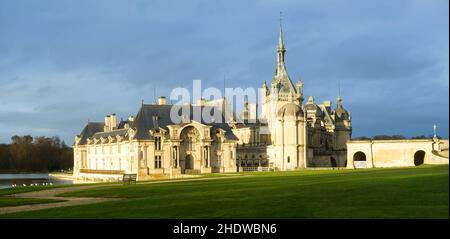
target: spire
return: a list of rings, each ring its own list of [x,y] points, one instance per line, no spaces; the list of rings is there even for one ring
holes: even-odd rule
[[[283,40],[282,19],[282,14],[280,11],[280,26],[278,43],[277,50],[277,63],[276,72],[272,82],[272,94],[275,93],[273,88],[277,88],[277,91],[283,92],[285,97],[289,96],[295,96],[296,92],[296,89],[289,76],[286,70],[285,61],[285,53],[286,51]],[[287,98],[283,100],[288,100]]]
[[[282,12],[280,12],[280,17],[279,22],[280,20],[279,32],[278,47],[278,51],[283,50],[285,50],[284,45],[283,39],[282,22]]]
[[[278,74],[284,68],[285,68],[284,58],[285,50],[286,52],[283,39],[282,22],[282,12],[280,12],[280,25],[279,34],[277,51],[278,53],[278,59],[277,57],[278,63]]]

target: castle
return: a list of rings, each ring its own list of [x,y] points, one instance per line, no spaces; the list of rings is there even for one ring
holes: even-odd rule
[[[294,86],[286,70],[285,59],[286,50],[283,39],[283,32],[280,25],[277,50],[277,63],[276,72],[269,87],[264,81],[262,89],[261,116],[256,120],[256,107],[246,101],[241,122],[234,118],[225,119],[226,100],[212,101],[201,100],[196,104],[184,105],[191,111],[197,111],[219,112],[222,118],[218,120],[201,118],[197,119],[191,115],[181,123],[171,120],[170,112],[175,106],[167,103],[165,97],[160,97],[156,104],[142,104],[137,114],[119,122],[115,114],[107,115],[103,122],[89,122],[75,139],[74,148],[74,175],[79,178],[96,179],[111,179],[119,177],[125,173],[137,174],[139,180],[158,177],[176,177],[177,175],[222,172],[234,172],[254,167],[264,167],[276,170],[292,170],[310,167],[346,167],[346,143],[351,137],[351,114],[342,106],[342,98],[338,97],[337,107],[333,108],[330,100],[318,105],[311,96],[304,104],[303,85],[300,79]]]
[[[299,79],[295,86],[286,70],[285,59],[286,50],[283,38],[283,32],[280,25],[277,50],[277,65],[275,74],[269,87],[265,81],[262,86],[261,114],[258,120],[250,120],[251,115],[257,115],[249,113],[249,104],[246,103],[242,117],[243,123],[231,124],[234,133],[238,136],[237,153],[238,166],[268,166],[277,168],[281,170],[290,170],[311,167],[346,167],[346,143],[351,137],[352,130],[350,113],[344,109],[341,96],[337,97],[337,106],[333,110],[331,101],[326,101],[321,104],[317,104],[311,95],[304,104],[303,83]],[[253,111],[257,108],[253,106]]]

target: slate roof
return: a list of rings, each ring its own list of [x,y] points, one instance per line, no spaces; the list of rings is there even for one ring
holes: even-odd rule
[[[232,140],[238,140],[238,138],[233,134],[231,129],[224,119],[222,112],[216,107],[209,106],[175,105],[165,105],[147,104],[143,104],[136,116],[134,121],[131,126],[137,130],[135,137],[140,140],[150,139],[149,130],[159,127],[168,130],[168,125],[183,124],[180,122],[173,122],[171,118],[171,113],[172,107],[177,107],[173,109],[175,113],[181,113],[181,111],[190,112],[189,119],[194,120],[211,127],[212,132],[219,128],[225,131],[226,138]],[[210,113],[200,119],[194,118],[194,111],[203,112],[203,109]],[[221,116],[220,118],[213,120],[215,113]],[[218,121],[224,123],[213,123]],[[217,113],[214,111],[220,111]],[[181,120],[180,116],[179,120]]]
[[[281,71],[274,77],[274,79],[279,85],[280,93],[291,93],[296,94],[296,90],[285,68],[283,67]]]
[[[118,129],[116,130],[115,130],[107,132],[98,132],[93,135],[92,138],[99,138],[103,137],[104,138],[108,138],[109,136],[113,137],[120,136],[125,136],[127,134],[128,130],[129,129]]]
[[[335,114],[336,121],[337,120],[345,120],[349,119],[349,112],[345,109],[342,107],[338,107],[338,109],[337,107],[333,113],[334,114]]]
[[[159,127],[168,130],[168,125],[184,124],[181,122],[173,122],[170,116],[171,114],[172,107],[179,107],[173,109],[183,110],[191,112],[190,115],[189,120],[194,120],[205,125],[211,126],[211,133],[215,132],[219,128],[225,131],[225,137],[229,140],[239,140],[233,133],[229,125],[225,122],[223,114],[217,107],[209,106],[201,106],[185,105],[181,106],[175,105],[142,104],[133,122],[127,121],[130,125],[130,127],[136,130],[135,138],[139,140],[146,140],[151,139],[149,132],[149,130]],[[79,143],[81,145],[86,144],[88,138],[99,138],[103,137],[106,138],[110,136],[114,137],[118,135],[122,136],[126,136],[128,130],[120,126],[126,122],[119,123],[119,129],[108,132],[104,132],[104,123],[100,122],[90,122],[85,126],[80,135],[81,139]],[[210,113],[203,117],[195,118],[193,112],[197,111],[202,112],[205,110]],[[217,114],[218,118],[214,119],[215,114]]]
[[[88,138],[92,137],[95,133],[99,132],[103,132],[104,128],[104,123],[102,122],[89,122],[83,129],[79,136],[81,137],[79,144],[86,144]]]

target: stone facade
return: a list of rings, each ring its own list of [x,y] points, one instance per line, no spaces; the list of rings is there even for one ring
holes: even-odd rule
[[[448,153],[448,140],[442,140],[435,138],[432,139],[391,140],[351,140],[347,142],[347,148],[348,168],[362,168],[385,167],[395,167],[416,166],[424,164],[449,164]]]
[[[247,103],[242,115],[243,123],[231,124],[233,131],[239,138],[237,149],[237,158],[239,166],[267,166],[282,170],[292,170],[310,167],[346,167],[346,141],[350,139],[352,131],[350,113],[344,109],[341,96],[337,97],[337,106],[333,110],[331,101],[326,101],[322,104],[317,104],[312,96],[304,104],[303,87],[302,81],[298,80],[295,86],[292,82],[286,69],[285,60],[285,48],[282,29],[280,28],[277,51],[277,65],[275,74],[269,87],[265,81],[262,86],[261,99],[261,114],[258,120],[249,116],[257,114],[252,111]],[[253,107],[254,111],[258,107]]]
[[[191,119],[181,123],[171,123],[170,112],[173,105],[159,104],[144,105],[144,103],[135,118],[131,117],[125,121],[118,123],[114,114],[107,116],[104,122],[89,122],[80,134],[75,137],[74,152],[74,176],[78,178],[106,180],[117,180],[125,173],[138,174],[138,180],[167,177],[178,177],[184,174],[192,174],[222,172],[236,172],[236,144],[237,138],[227,124],[208,123]],[[203,110],[206,106],[188,106],[193,111],[197,108]]]

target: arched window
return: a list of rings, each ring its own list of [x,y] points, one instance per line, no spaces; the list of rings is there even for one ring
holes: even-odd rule
[[[195,151],[195,143],[198,142],[200,136],[198,131],[197,130],[197,129],[192,126],[187,126],[181,133],[181,138],[183,141],[184,146],[187,151]]]
[[[366,161],[366,156],[363,152],[359,151],[355,153],[353,157],[354,161]]]
[[[287,159],[287,163],[290,163],[290,156],[288,156]]]

